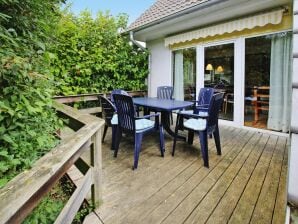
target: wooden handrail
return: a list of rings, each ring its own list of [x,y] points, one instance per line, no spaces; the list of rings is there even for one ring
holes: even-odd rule
[[[0,223],[20,223],[34,209],[45,194],[48,193],[55,184],[80,157],[84,152],[91,151],[90,156],[91,164],[88,164],[89,168],[84,178],[85,182],[75,191],[56,221],[56,223],[60,223],[61,219],[65,223],[70,223],[74,217],[80,206],[76,203],[81,202],[91,188],[92,190],[92,199],[95,205],[99,205],[101,200],[101,178],[102,174],[101,167],[101,130],[104,124],[103,120],[90,115],[83,114],[71,107],[55,102],[54,105],[58,112],[65,117],[69,118],[70,122],[75,122],[74,126],[77,131],[48,153],[36,162],[31,169],[20,174],[10,181],[4,188],[0,189]]]
[[[104,95],[108,96],[111,94],[109,93],[93,93],[91,94],[82,94],[78,95],[60,96],[55,96],[54,98],[57,102],[64,103],[70,103],[79,102],[94,101],[98,100],[98,96]],[[139,90],[141,91],[127,91],[129,95],[133,97],[140,96],[145,96],[147,95],[147,91]]]

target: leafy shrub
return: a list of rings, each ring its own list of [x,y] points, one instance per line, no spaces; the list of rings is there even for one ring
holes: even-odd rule
[[[55,22],[59,20],[59,15],[57,12],[59,0],[54,1],[50,0],[41,1],[37,0],[5,0],[0,2],[0,92],[0,187],[4,186],[10,179],[23,170],[30,167],[34,161],[55,145],[57,141],[54,136],[54,131],[61,125],[52,108],[52,82],[50,76],[48,76],[48,54],[46,50],[47,45],[51,39],[51,35]]]
[[[92,17],[89,11],[83,11],[78,17],[66,11],[57,28],[56,39],[52,47],[52,63],[51,70],[54,76],[56,87],[56,95],[73,95],[71,94],[106,92],[115,88],[122,88],[128,90],[138,90],[145,89],[145,79],[148,74],[147,52],[141,51],[136,48],[129,45],[129,41],[127,36],[120,35],[118,31],[125,29],[127,22],[127,15],[121,14],[117,17],[113,17],[106,13],[99,12],[95,18]]]

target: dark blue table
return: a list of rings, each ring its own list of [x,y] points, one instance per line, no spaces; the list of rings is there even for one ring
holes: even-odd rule
[[[172,136],[174,137],[175,133],[171,130],[170,125],[170,115],[173,110],[178,110],[183,109],[187,107],[193,106],[193,102],[186,101],[172,100],[167,99],[149,98],[143,97],[141,98],[133,98],[133,101],[135,105],[153,109],[161,112],[161,123],[166,131]],[[181,138],[185,140],[185,138],[181,136],[178,137]]]

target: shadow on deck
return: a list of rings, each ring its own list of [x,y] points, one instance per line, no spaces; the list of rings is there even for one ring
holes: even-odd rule
[[[287,138],[278,136],[225,126],[220,126],[222,146],[222,156],[217,156],[213,139],[209,139],[210,169],[203,167],[203,163],[199,148],[198,138],[195,139],[193,147],[184,142],[178,142],[175,157],[171,157],[172,139],[166,135],[166,151],[164,159],[160,155],[157,135],[144,136],[138,169],[133,172],[131,168],[133,163],[133,143],[132,139],[124,137],[119,149],[118,158],[113,158],[113,151],[110,150],[111,136],[107,135],[103,148],[103,205],[95,211],[104,223],[170,223],[253,223],[284,223],[285,217],[287,196],[286,189],[287,167]]]

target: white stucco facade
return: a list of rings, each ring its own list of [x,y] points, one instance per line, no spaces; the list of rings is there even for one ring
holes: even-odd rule
[[[171,50],[165,47],[164,43],[164,39],[158,39],[160,40],[155,40],[147,43],[147,47],[150,52],[150,60],[149,64],[150,68],[149,70],[150,72],[148,80],[148,96],[152,97],[156,97],[157,93],[156,91],[158,86],[171,86],[172,84],[172,55]]]

